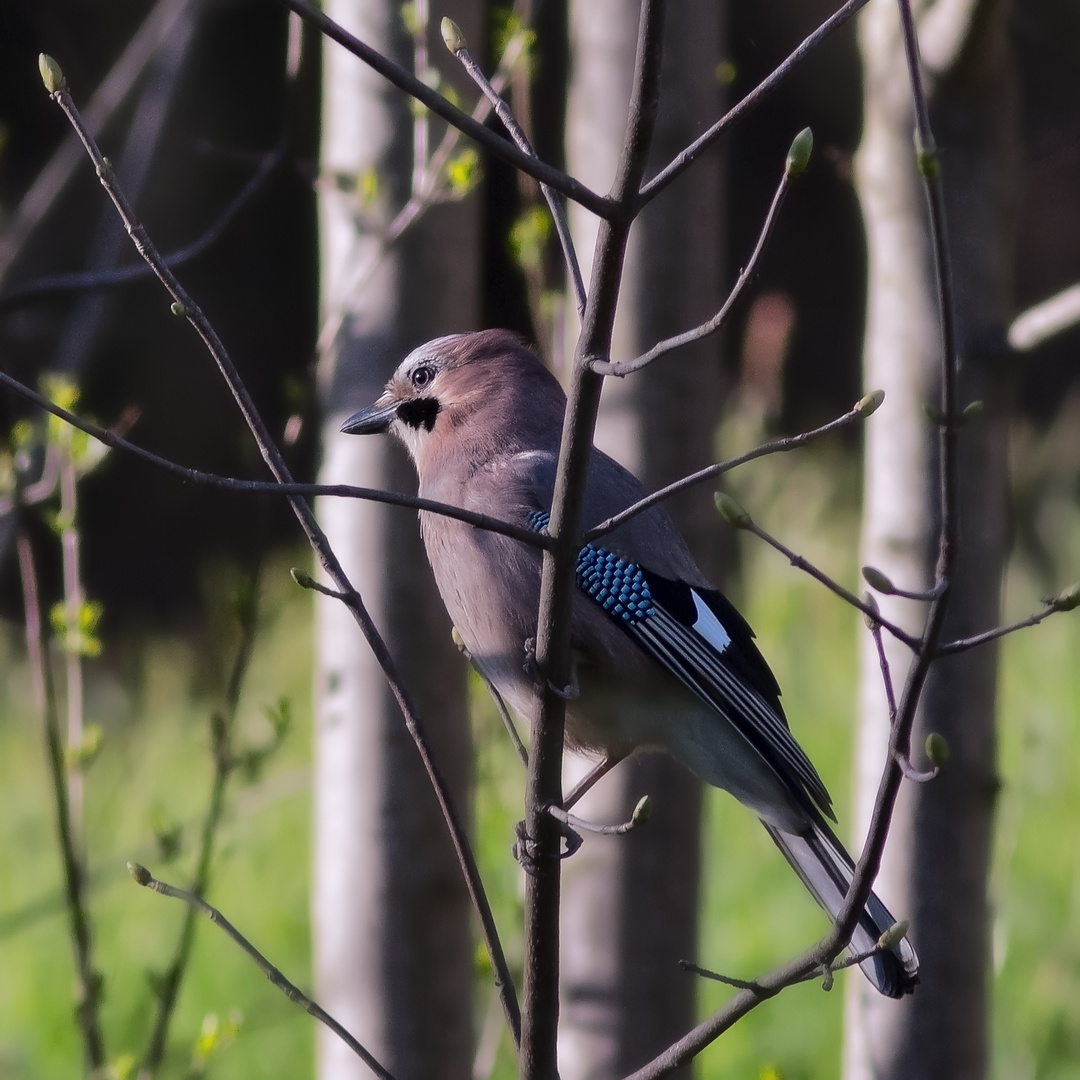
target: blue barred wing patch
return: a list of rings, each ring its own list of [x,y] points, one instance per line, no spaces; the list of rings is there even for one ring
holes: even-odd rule
[[[707,599],[711,594],[655,574],[636,563],[595,544],[587,544],[579,553],[576,569],[577,587],[620,624],[641,648],[675,676],[698,697],[734,725],[783,779],[801,789],[830,817],[832,800],[814,767],[791,733],[780,709],[775,683],[752,643],[752,632],[744,623],[738,636]],[[763,668],[771,685],[761,686],[761,676],[748,678],[745,673],[753,668],[742,653],[748,647]],[[529,515],[528,525],[539,533],[547,530],[550,515],[538,510]],[[733,636],[745,638],[742,651],[732,648]]]

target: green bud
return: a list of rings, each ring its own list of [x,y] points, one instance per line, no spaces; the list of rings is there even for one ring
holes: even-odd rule
[[[919,148],[916,153],[917,167],[924,179],[931,182],[938,180],[941,174],[941,168],[940,159],[935,148]]]
[[[50,94],[54,94],[67,87],[66,80],[60,67],[56,60],[42,52],[39,56],[39,71],[45,87]]]
[[[789,149],[785,164],[785,175],[790,179],[795,179],[803,173],[809,162],[813,146],[813,136],[811,128],[807,127],[798,132]]]
[[[984,402],[981,400],[974,400],[967,405],[962,411],[961,418],[962,423],[967,424],[975,421],[981,417],[984,411]]]
[[[944,736],[936,732],[932,732],[925,737],[924,750],[927,758],[933,766],[940,768],[948,761],[950,754],[949,744]]]
[[[309,589],[313,589],[315,585],[314,579],[305,571],[297,567],[290,568],[290,574],[296,584],[302,588]]]
[[[632,819],[635,825],[640,825],[645,823],[650,818],[652,811],[652,804],[650,796],[646,795],[640,799],[636,805],[632,815]]]
[[[138,863],[130,861],[126,863],[128,871],[132,878],[140,885],[145,887],[150,885],[153,879],[151,874],[145,867]]]
[[[876,412],[883,402],[885,398],[885,394],[884,390],[878,389],[871,392],[859,400],[853,408],[864,419]]]
[[[886,950],[890,950],[898,946],[907,934],[909,927],[909,922],[905,920],[894,923],[885,931],[881,935],[877,943],[879,947]]]
[[[174,301],[170,306],[170,310],[173,315],[180,318],[186,317],[188,313],[186,307],[179,301]]]
[[[1054,602],[1054,606],[1060,611],[1070,611],[1080,606],[1080,581],[1074,583],[1058,594]]]
[[[872,630],[876,628],[879,624],[879,618],[880,610],[876,598],[870,592],[864,592],[861,598],[864,604],[871,609],[873,614],[864,612],[864,620],[867,626]]]
[[[453,642],[459,650],[464,646],[463,640],[456,626],[452,626],[452,630],[451,634]]]
[[[884,595],[891,595],[895,593],[896,589],[892,582],[884,573],[872,566],[863,566],[861,570],[862,576],[871,588]]]
[[[747,528],[753,523],[750,516],[732,496],[722,492],[715,492],[714,497],[714,503],[721,516],[731,527],[739,529]]]
[[[823,965],[822,970],[822,988],[824,992],[829,992],[833,989],[835,982],[834,974],[831,968],[827,965]]]
[[[922,407],[924,413],[930,421],[936,425],[940,426],[944,425],[946,419],[944,413],[934,406],[928,403],[924,403]]]
[[[463,33],[457,23],[448,17],[443,17],[440,26],[442,37],[447,48],[451,53],[455,54],[468,48],[467,41]]]

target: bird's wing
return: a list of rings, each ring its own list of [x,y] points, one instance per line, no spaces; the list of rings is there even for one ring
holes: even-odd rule
[[[826,815],[832,816],[830,795],[809,759],[791,734],[782,710],[777,682],[754,644],[752,631],[731,604],[718,592],[668,578],[597,544],[588,544],[579,553],[576,574],[578,587],[650,656],[668,670],[694,694],[728,720],[798,796],[808,796]],[[539,532],[547,527],[548,514],[536,510],[528,520]]]

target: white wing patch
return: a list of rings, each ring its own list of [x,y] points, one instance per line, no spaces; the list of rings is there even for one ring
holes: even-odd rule
[[[717,653],[723,653],[731,642],[730,636],[712,611],[699,596],[696,590],[690,589],[697,613],[697,618],[693,625],[693,629],[716,649]]]

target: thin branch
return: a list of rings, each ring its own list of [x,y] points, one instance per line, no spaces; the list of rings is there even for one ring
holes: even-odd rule
[[[638,804],[632,817],[624,822],[611,825],[598,825],[569,813],[561,807],[549,806],[546,811],[559,822],[573,829],[601,835],[623,835],[642,825],[647,819],[650,810],[647,795]]]
[[[872,949],[836,960],[813,971],[796,980],[791,985],[813,980],[857,965],[880,954],[883,950],[879,944]],[[763,988],[760,982],[752,980],[743,980],[713,971],[686,960],[679,960],[679,965],[687,972],[740,989],[759,991]]]
[[[625,753],[605,757],[603,761],[599,763],[584,777],[574,787],[563,799],[562,805],[565,810],[569,810],[573,806],[600,780],[630,755]]]
[[[772,234],[779,212],[792,181],[790,173],[785,169],[771,203],[756,244],[746,265],[740,272],[736,282],[729,295],[717,313],[710,319],[693,329],[663,340],[638,357],[625,362],[596,360],[590,365],[597,374],[621,377],[640,370],[670,352],[716,333],[724,324],[749,283],[755,275],[766,245]]]
[[[882,624],[879,616],[874,617],[868,616],[867,620],[870,631],[874,641],[879,661],[879,665],[886,695],[890,729],[896,723],[897,711],[894,683],[892,679],[890,667],[881,632]]]
[[[452,49],[454,54],[491,104],[496,114],[515,143],[523,152],[538,160],[538,156],[507,103],[498,95],[465,45]],[[586,300],[585,289],[564,206],[551,186],[542,182],[540,186],[554,222],[573,290],[578,315],[583,316]]]
[[[123,103],[185,9],[194,0],[158,0],[90,99],[85,111],[86,126],[95,134],[102,130],[116,111]],[[81,161],[77,140],[70,136],[58,146],[10,217],[0,238],[0,281],[21,253],[23,246],[63,192]]]
[[[425,105],[433,112],[499,158],[549,186],[603,218],[610,218],[617,210],[611,200],[595,193],[567,174],[521,151],[509,141],[486,128],[406,70],[349,33],[338,24],[303,0],[279,0],[287,7],[315,26],[325,35],[345,48],[381,75],[389,82]]]
[[[813,32],[768,76],[752,91],[702,135],[682,151],[662,170],[641,188],[638,201],[639,208],[652,200],[691,165],[695,159],[723,133],[755,108],[790,74],[794,67],[835,30],[842,25],[866,4],[869,0],[847,0],[847,2]]]
[[[419,188],[415,188],[407,201],[381,235],[377,235],[378,247],[363,264],[354,266],[349,283],[340,290],[343,296],[355,296],[369,281],[387,253],[410,226],[431,207],[446,197],[445,169],[453,151],[459,144],[463,133],[451,126],[445,133],[438,147],[428,162]],[[524,45],[524,36],[519,33],[514,36],[504,51],[493,84],[498,92],[509,82],[509,72],[519,57]],[[324,352],[330,347],[346,317],[346,312],[339,304],[339,310],[328,313],[320,330],[316,346],[317,351]],[[491,114],[491,104],[483,96],[478,101],[471,115],[480,124]]]
[[[953,655],[1006,636],[1019,630],[1038,625],[1053,614],[1070,611],[1078,606],[1078,586],[1074,585],[1056,597],[1046,599],[1044,608],[1010,624],[1003,625],[981,633],[947,643],[938,647],[936,653],[937,657]]]
[[[359,593],[351,584],[307,502],[293,494],[288,501],[305,534],[331,581],[345,594],[345,602],[382,668],[427,772],[451,836],[470,898],[478,917],[507,1020],[517,1042],[520,1038],[521,1022],[515,988],[465,828],[452,799],[447,783],[434,759],[424,725],[393,660]],[[99,180],[116,207],[139,253],[151,266],[174,300],[173,310],[184,315],[201,338],[230,390],[273,476],[282,484],[292,483],[292,477],[225,348],[209,321],[165,264],[118,185],[113,172],[85,127],[61,76],[52,95],[73,125],[95,166]]]
[[[429,512],[456,519],[483,529],[505,535],[533,547],[545,549],[553,545],[552,539],[533,530],[455,506],[407,494],[353,486],[252,481],[226,477],[183,466],[137,445],[111,430],[70,412],[0,370],[0,383],[24,398],[112,448],[123,450],[190,483],[232,492],[293,497],[313,497],[324,496],[356,498]],[[0,498],[0,514],[11,509],[11,501]]]
[[[226,933],[254,962],[270,982],[288,998],[332,1031],[382,1080],[394,1080],[393,1076],[344,1027],[290,981],[218,910],[197,894],[173,886],[154,878],[146,868],[138,864],[128,862],[128,869],[136,883],[162,895],[180,900],[201,912]]]
[[[131,265],[114,269],[55,274],[34,280],[0,293],[0,312],[20,307],[40,299],[71,292],[111,288],[151,278],[155,272],[142,261]],[[283,144],[264,157],[261,166],[204,233],[191,243],[163,257],[164,264],[174,269],[198,257],[213,247],[243,208],[250,202],[283,160],[285,148]]]
[[[63,746],[51,669],[48,658],[38,583],[31,544],[24,530],[19,528],[17,549],[25,612],[27,645],[43,727],[56,820],[57,834],[64,877],[64,896],[74,957],[77,987],[76,1017],[81,1033],[87,1063],[92,1071],[102,1070],[107,1060],[99,1013],[102,979],[94,967],[91,928],[85,893],[85,883],[71,822]]]
[[[588,530],[584,536],[585,542],[591,542],[614,530],[655,505],[686,489],[721,475],[753,460],[774,454],[792,451],[834,431],[839,430],[869,415],[864,405],[862,401],[853,408],[841,416],[813,430],[794,436],[769,441],[741,455],[707,467],[670,484],[656,491]]]
[[[837,582],[804,557],[796,553],[758,525],[747,515],[738,527],[753,534],[771,546],[786,557],[792,565],[808,574],[846,602],[880,625],[917,654],[921,651],[923,644],[921,639],[913,636],[894,623],[883,618],[876,606],[860,598]]]
[[[517,755],[527,770],[529,762],[528,751],[523,742],[508,708],[502,695],[476,662],[455,628],[453,632],[455,643],[459,651],[476,672],[490,694]]]
[[[215,732],[216,720],[211,720],[211,745],[214,768],[210,797],[203,823],[191,894],[200,899],[204,897],[208,887],[215,842],[224,809],[227,783],[240,762],[233,753],[233,738],[243,682],[252,654],[258,622],[256,592],[250,603],[238,603],[240,639],[227,684],[225,706],[220,716],[220,729]],[[164,1056],[169,1028],[194,941],[197,908],[189,903],[172,960],[166,968],[157,991],[157,1002],[153,1024],[139,1071],[140,1080],[151,1077],[159,1067]]]

